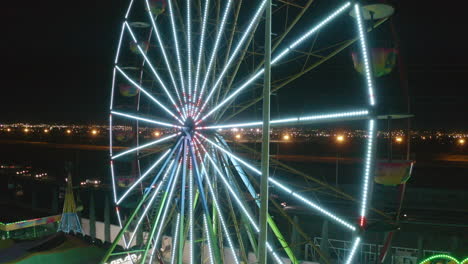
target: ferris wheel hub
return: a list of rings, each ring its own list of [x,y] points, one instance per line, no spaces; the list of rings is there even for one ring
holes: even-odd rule
[[[195,121],[190,117],[188,117],[185,121],[183,128],[182,127],[183,132],[190,136],[192,136],[194,134],[196,127]]]

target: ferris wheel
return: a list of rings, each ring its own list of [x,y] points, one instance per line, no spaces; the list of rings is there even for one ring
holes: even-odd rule
[[[125,13],[118,40],[114,64],[110,109],[110,168],[116,214],[121,229],[102,262],[109,263],[116,258],[124,258],[133,263],[250,263],[249,252],[256,252],[256,241],[260,229],[257,215],[260,206],[258,182],[261,174],[259,162],[234,151],[233,141],[222,132],[231,129],[262,129],[262,120],[254,120],[244,113],[262,101],[258,83],[262,81],[264,73],[263,46],[260,36],[265,35],[260,25],[265,22],[264,13],[267,1],[202,0],[198,1],[131,0]],[[351,87],[359,99],[359,107],[290,115],[286,118],[271,118],[271,127],[290,127],[354,121],[364,122],[366,130],[360,193],[356,193],[356,213],[352,215],[341,215],[321,204],[318,200],[303,194],[302,189],[291,185],[281,176],[268,177],[271,188],[324,218],[329,219],[354,239],[343,263],[352,263],[362,239],[361,234],[369,209],[369,196],[375,151],[376,123],[375,108],[377,104],[366,38],[366,33],[386,19],[380,19],[368,29],[365,10],[358,3],[342,1],[327,1],[314,13],[312,0],[296,1],[276,1],[273,12],[273,21],[281,21],[274,31],[271,66],[279,69],[272,78],[272,93],[284,87],[291,89],[295,81],[355,43],[363,61],[364,75],[361,87]],[[268,224],[272,234],[265,245],[272,263],[299,263],[276,220],[269,215]],[[318,44],[329,28],[336,33],[336,23],[340,29],[339,37],[331,40],[327,37],[324,45]]]

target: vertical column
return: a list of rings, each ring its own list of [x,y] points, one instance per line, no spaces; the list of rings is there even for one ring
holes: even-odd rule
[[[93,240],[96,238],[96,226],[95,205],[94,192],[92,191],[90,192],[89,209],[89,219],[90,231],[90,235]]]
[[[260,234],[258,244],[258,254],[259,264],[267,264],[267,259],[266,250],[267,234],[268,224],[267,226],[268,208],[268,196],[269,198],[268,189],[269,167],[269,150],[270,136],[269,132],[270,128],[270,101],[271,79],[271,18],[272,14],[271,5],[271,0],[267,0],[266,9],[265,34],[265,66],[264,77],[263,100],[263,121],[262,144],[261,171],[262,173],[261,179],[260,202],[261,202],[260,209]]]
[[[324,255],[328,260],[329,256],[329,241],[328,237],[329,232],[328,227],[328,221],[326,220],[324,220],[322,224],[322,231],[321,235],[322,239],[320,245],[320,251],[322,251]],[[323,261],[323,258],[320,260]]]
[[[293,221],[295,225],[293,225],[292,227],[291,240],[291,244],[290,244],[293,250],[295,257],[296,255],[299,259],[300,257],[300,247],[299,234],[297,228],[294,226],[297,225],[299,225],[299,221],[297,215],[294,215],[293,217]]]
[[[104,215],[104,238],[105,242],[111,242],[110,233],[110,205],[109,196],[107,195],[105,196]]]

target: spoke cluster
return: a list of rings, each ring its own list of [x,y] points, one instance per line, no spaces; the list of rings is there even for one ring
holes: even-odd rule
[[[127,19],[132,15],[132,0],[126,14],[118,43],[111,97],[110,125],[118,118],[135,121],[137,130],[141,122],[160,127],[171,128],[173,132],[159,139],[142,144],[135,138],[136,146],[114,154],[112,143],[113,132],[111,128],[110,152],[113,193],[119,223],[122,229],[106,257],[106,262],[122,239],[125,250],[135,245],[138,232],[146,232],[141,264],[160,257],[159,249],[163,233],[170,224],[174,225],[172,236],[172,250],[169,257],[172,263],[183,258],[185,241],[188,241],[190,263],[195,263],[195,242],[198,238],[195,230],[195,226],[201,226],[208,259],[212,263],[219,263],[223,251],[217,236],[222,236],[233,253],[232,259],[233,263],[240,263],[232,231],[225,214],[227,210],[219,199],[221,188],[232,198],[240,215],[255,233],[259,233],[259,225],[254,215],[255,211],[242,195],[244,189],[254,199],[258,198],[255,189],[246,175],[245,169],[254,175],[260,176],[261,172],[256,166],[233,153],[224,138],[214,130],[241,127],[260,127],[263,122],[255,121],[232,124],[211,124],[208,118],[250,86],[263,75],[263,68],[252,74],[218,104],[213,104],[213,96],[226,76],[240,56],[241,50],[248,46],[248,36],[254,32],[260,20],[267,1],[260,0],[250,16],[241,36],[223,66],[216,70],[214,62],[219,53],[228,18],[233,11],[234,0],[226,0],[222,6],[221,19],[212,43],[208,43],[208,24],[211,0],[204,0],[200,14],[200,35],[198,42],[193,39],[192,6],[195,2],[184,0],[184,11],[180,12],[185,19],[178,19],[177,6],[174,1],[167,1],[169,24],[163,26],[170,29],[163,39],[158,16],[151,13],[150,0],[143,0],[151,29],[150,37],[159,48],[158,56],[162,57],[163,63],[157,67],[153,63],[150,56]],[[285,126],[368,119],[369,123],[364,173],[363,191],[359,224],[363,226],[366,218],[370,178],[375,145],[375,121],[372,115],[372,106],[375,105],[371,72],[366,61],[366,77],[370,102],[369,109],[326,113],[319,113],[270,121],[273,126]],[[141,157],[154,146],[171,143],[149,167],[139,174],[139,178],[122,191],[116,184],[116,162],[127,157]],[[124,79],[139,91],[138,100],[143,97],[154,103],[159,110],[152,114],[141,115],[114,109],[116,78]],[[270,183],[286,195],[336,223],[352,233],[359,228],[347,219],[335,213],[271,176]],[[160,89],[158,94],[148,88],[143,80],[134,79],[121,61],[122,46],[127,35],[136,46],[139,57]],[[351,3],[347,2],[328,15],[319,24],[311,26],[304,34],[293,40],[284,49],[273,56],[272,65],[276,65],[286,58],[291,51],[304,43],[320,30],[351,7]],[[356,3],[357,22],[362,51],[367,59],[367,50],[360,8]],[[137,196],[139,201],[137,206],[125,220],[121,218],[122,205]],[[266,247],[276,263],[284,263],[271,238]],[[357,235],[346,263],[351,263],[361,240]],[[282,247],[288,250],[288,245],[277,231],[276,235]],[[168,115],[173,121],[162,120],[161,114]],[[185,21],[185,27],[178,27],[178,21]],[[215,227],[219,221],[220,233]],[[260,206],[257,200],[255,206]]]

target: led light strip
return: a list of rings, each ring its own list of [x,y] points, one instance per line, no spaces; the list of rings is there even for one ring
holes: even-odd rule
[[[131,187],[127,189],[127,190],[120,198],[116,203],[117,205],[121,203],[125,198],[140,182],[144,180],[149,173],[168,155],[171,150],[172,149],[169,149],[142,175],[137,181],[133,183]]]
[[[111,171],[112,183],[113,189],[113,193],[114,203],[118,202],[117,201],[117,197],[115,185],[115,177],[113,164],[113,160],[111,160],[110,163]]]
[[[228,61],[222,70],[219,76],[207,97],[204,101],[205,101],[200,110],[195,118],[195,121],[199,117],[200,113],[204,110],[207,104],[217,88],[218,88],[222,81],[229,68],[241,49],[248,36],[252,31],[254,26],[258,19],[263,13],[264,8],[267,1],[264,0],[258,8],[254,16],[250,21],[251,21],[244,33],[241,39],[234,50]]]
[[[129,15],[131,8],[133,4],[134,0],[131,0],[131,1],[127,10],[125,17],[125,19],[127,19]]]
[[[183,125],[184,123],[173,113],[165,106],[160,102],[144,89],[130,78],[129,77],[129,76],[125,74],[126,73],[122,71],[119,66],[115,66],[116,69],[131,83],[146,95],[153,101],[162,108],[169,114],[173,117],[180,123]]]
[[[345,11],[350,5],[350,2],[348,2],[345,4],[336,11],[323,20],[323,21],[314,27],[282,52],[272,60],[271,64],[274,65],[281,59],[285,56],[295,48],[307,39],[321,28],[330,22],[334,18]],[[262,69],[249,79],[220,103],[204,116],[196,122],[198,123],[205,119],[233,98],[250,84],[262,75],[264,71],[264,67]]]
[[[120,35],[118,44],[117,49],[116,56],[114,62],[115,65],[116,63],[117,65],[118,61],[120,54],[121,45],[123,38],[123,36],[125,28],[125,21],[122,25],[121,33]]]
[[[151,254],[149,263],[153,263],[152,260],[153,259],[155,250],[158,246],[161,234],[163,230],[164,223],[166,219],[168,211],[170,207],[175,187],[177,183],[179,177],[181,165],[181,162],[179,162],[177,167],[175,176],[174,177],[174,181],[172,184],[166,204],[160,224],[156,237],[153,241],[153,248]]]
[[[153,66],[151,62],[148,58],[143,50],[138,43],[138,41],[135,36],[128,22],[124,22],[124,25],[125,23],[127,29],[136,45],[140,53],[143,57],[145,61],[150,68],[156,78],[170,100],[173,105],[176,109],[179,114],[182,114],[181,111],[174,100],[167,88],[164,82],[159,75],[156,70]]]
[[[144,118],[128,114],[116,111],[111,111],[111,113],[117,115],[129,118],[146,122],[163,126],[167,127],[176,128],[181,128],[181,126],[179,126],[163,122],[151,119]]]
[[[186,0],[187,6],[187,11],[186,9],[187,15],[187,62],[188,82],[188,102],[189,114],[191,111],[191,107],[190,103],[192,99],[192,74],[191,65],[192,61],[191,42],[191,4],[190,4],[192,0]]]
[[[372,78],[369,61],[368,51],[364,30],[361,12],[361,8],[360,8],[359,4],[355,4],[354,9],[355,7],[356,18],[358,26],[361,47],[362,57],[364,61],[368,91],[370,105],[374,106],[375,104],[375,100],[373,83]]]
[[[217,53],[219,47],[219,43],[224,32],[224,30],[226,23],[227,16],[232,5],[232,0],[229,0],[223,13],[223,16],[221,22],[221,26],[217,33],[216,39],[215,42],[209,62],[208,66],[206,70],[205,77],[202,84],[198,101],[203,97],[204,92],[209,78],[209,76],[213,66],[214,59]]]
[[[269,181],[289,194],[293,197],[299,200],[325,215],[351,230],[354,231],[357,229],[352,225],[326,210],[320,206],[288,188],[273,178],[269,176]],[[196,134],[200,136],[212,145],[226,154],[244,165],[250,169],[257,174],[261,176],[261,171],[260,171],[251,165],[241,159],[230,152],[221,147],[217,144],[200,134],[200,133],[196,132]]]
[[[166,1],[168,2],[170,17],[173,35],[176,53],[178,67],[179,71],[179,75],[182,89],[182,95],[183,101],[186,107],[187,100],[186,102],[186,97],[184,80],[181,59],[180,55],[179,46],[177,35],[177,32],[175,24],[173,10],[172,5],[172,1]],[[187,109],[188,108],[184,107],[184,110],[187,114]]]
[[[166,66],[169,72],[170,77],[173,84],[174,88],[181,107],[182,109],[184,119],[186,119],[187,115],[184,110],[182,102],[173,73],[168,59],[166,54],[165,45],[160,36],[159,31],[152,14],[150,10],[151,10],[151,8],[149,4],[149,0],[146,0],[147,12],[152,23],[155,34],[156,37],[160,47]]]
[[[122,156],[135,151],[145,148],[149,146],[154,145],[161,142],[168,140],[177,136],[181,133],[179,132],[180,133],[173,134],[169,136],[162,138],[158,140],[154,141],[148,143],[132,149],[122,152],[116,155],[111,157],[111,159],[115,159]]]
[[[275,125],[286,124],[291,125],[291,123],[297,123],[301,124],[305,121],[322,120],[342,118],[351,118],[361,116],[366,116],[370,113],[366,110],[359,110],[357,111],[345,112],[328,114],[324,114],[307,116],[294,118],[281,119],[271,120],[269,124]],[[252,122],[232,124],[197,127],[196,129],[200,130],[207,129],[217,129],[230,128],[247,127],[251,127],[262,126],[263,122],[259,121],[257,122]]]
[[[193,264],[194,252],[194,221],[193,217],[194,219],[193,213],[194,215],[193,208],[193,174],[192,161],[190,157],[189,160],[189,234],[190,244],[189,249],[190,263]]]
[[[192,99],[192,103],[196,102],[197,91],[201,65],[201,61],[203,53],[205,41],[206,26],[208,18],[208,12],[210,0],[206,0],[205,3],[203,17],[202,27],[200,41],[200,46],[198,54],[197,65],[196,73],[195,78],[194,91]],[[191,115],[195,114],[194,113],[192,108],[192,112]]]
[[[206,217],[205,213],[203,216],[204,227],[206,232],[205,233],[207,239],[208,249],[210,260],[210,264],[214,264],[214,258],[211,243],[212,243],[211,240],[208,228]]]
[[[248,212],[244,205],[242,203],[236,192],[234,191],[228,182],[219,168],[213,160],[199,140],[195,137],[194,138],[195,140],[199,142],[199,143],[206,155],[206,156],[215,169],[217,173],[222,180],[222,181],[225,186],[229,191],[234,198],[237,204],[242,210],[242,211],[249,221],[251,225],[255,230],[258,234],[260,230],[258,226],[255,221]],[[267,241],[266,245],[269,251],[273,256],[275,260],[279,263],[283,263],[277,254],[273,250],[269,243]]]
[[[371,119],[369,122],[368,138],[366,156],[364,174],[363,192],[362,197],[361,211],[360,226],[363,227],[365,223],[365,219],[367,211],[367,205],[369,186],[369,180],[371,171],[371,167],[373,158],[373,154],[375,127],[375,120]]]
[[[116,71],[115,67],[113,70],[113,74],[111,88],[111,92],[110,105],[109,109],[112,110],[113,108],[114,95],[115,87]]]
[[[357,237],[352,247],[350,254],[347,259],[346,264],[351,264],[355,254],[357,250],[358,245],[360,244],[361,238],[359,237]]]
[[[177,216],[176,225],[175,235],[173,236],[172,243],[171,261],[171,264],[175,264],[177,248],[178,238],[179,231],[180,217],[180,212]]]
[[[218,213],[219,219],[224,232],[227,240],[228,240],[228,244],[233,253],[233,256],[236,264],[240,263],[236,254],[235,253],[235,249],[233,245],[232,241],[223,216],[221,212],[222,212],[220,206],[219,208],[219,203],[212,186],[211,181],[208,176],[206,172],[206,169],[202,161],[200,163],[202,167],[202,173],[205,177],[204,178],[206,179],[210,194],[213,200],[213,202]],[[203,160],[199,152],[198,147],[195,143],[194,145],[196,149],[198,157],[202,160]]]
[[[174,165],[175,159],[173,159],[170,164],[159,185],[158,186],[154,192],[143,213],[140,217],[134,230],[130,238],[129,242],[127,246],[129,246],[133,240],[143,220],[148,212],[152,207],[151,205],[152,205],[155,199],[159,193],[161,188],[164,184],[171,170],[173,165]]]

